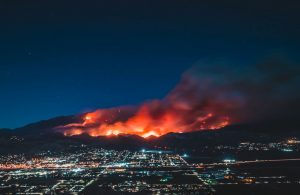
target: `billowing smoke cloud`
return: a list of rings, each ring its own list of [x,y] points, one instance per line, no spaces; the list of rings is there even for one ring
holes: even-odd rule
[[[231,124],[259,120],[263,118],[286,116],[292,112],[290,106],[298,107],[294,104],[300,97],[297,88],[299,83],[299,67],[294,65],[288,65],[276,62],[270,62],[252,66],[248,66],[236,68],[233,66],[199,64],[184,73],[180,82],[163,100],[152,100],[137,106],[119,107],[107,109],[100,109],[87,114],[81,123],[70,124],[62,127],[57,128],[68,136],[86,133],[92,136],[127,134],[136,134],[144,137],[155,136],[159,136],[171,132],[187,132],[196,130],[211,129],[218,129]],[[293,109],[292,114],[297,114],[298,109]]]

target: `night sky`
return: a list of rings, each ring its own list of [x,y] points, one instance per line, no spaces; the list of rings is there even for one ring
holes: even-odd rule
[[[206,1],[171,1],[157,0],[147,1],[143,0],[135,1],[100,1],[15,1],[1,1],[0,8],[0,127],[14,128],[33,122],[57,116],[68,115],[95,109],[123,105],[137,104],[149,99],[164,97],[178,82],[182,73],[199,61],[225,61],[230,64],[229,69],[235,69],[245,65],[256,64],[264,59],[276,56],[297,64],[300,60],[299,54],[300,50],[300,4],[295,1],[282,1],[278,3],[271,1]]]

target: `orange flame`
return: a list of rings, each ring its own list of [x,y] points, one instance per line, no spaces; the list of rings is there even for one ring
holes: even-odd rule
[[[108,110],[98,110],[94,112],[88,113],[84,118],[83,122],[78,124],[77,123],[64,126],[64,135],[68,136],[79,135],[85,133],[95,137],[98,136],[112,136],[122,134],[133,134],[138,135],[145,138],[152,136],[158,137],[165,134],[172,132],[185,132],[194,130],[211,129],[218,129],[228,125],[229,123],[229,117],[215,117],[213,113],[209,113],[203,116],[199,116],[189,123],[186,123],[184,116],[189,113],[178,113],[171,110],[167,111],[160,116],[152,116],[149,111],[148,104],[145,104],[148,106],[143,106],[138,110],[136,114],[125,121],[118,121],[110,123],[108,122],[114,119],[106,118],[102,118],[103,114],[107,115]]]

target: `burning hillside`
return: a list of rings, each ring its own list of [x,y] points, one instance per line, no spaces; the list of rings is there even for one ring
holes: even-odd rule
[[[86,114],[79,123],[74,123],[57,127],[58,131],[62,132],[67,136],[86,134],[93,136],[108,136],[122,134],[135,134],[143,137],[156,136],[160,136],[172,132],[188,132],[196,130],[218,129],[230,124],[253,121],[286,115],[284,108],[288,102],[294,103],[292,96],[286,93],[282,95],[286,89],[290,90],[297,82],[297,74],[290,74],[298,71],[281,68],[284,67],[290,67],[285,65],[270,63],[249,67],[245,67],[241,70],[234,70],[230,69],[225,66],[205,66],[192,69],[183,74],[182,78],[178,85],[164,98],[160,100],[151,100],[137,106],[126,106],[107,109],[100,109]],[[256,72],[257,77],[251,77],[250,72]]]
[[[210,129],[218,129],[227,125],[232,121],[231,116],[228,115],[229,111],[239,105],[235,99],[221,96],[222,91],[209,90],[205,89],[211,85],[209,82],[200,84],[198,79],[189,76],[184,76],[181,82],[162,100],[154,100],[143,103],[139,106],[127,107],[119,107],[107,109],[100,109],[86,114],[81,123],[75,123],[60,127],[59,128],[67,136],[77,135],[86,133],[92,136],[106,136],[122,134],[133,134],[141,136],[145,138],[151,136],[160,136],[172,132],[187,132],[195,130]]]

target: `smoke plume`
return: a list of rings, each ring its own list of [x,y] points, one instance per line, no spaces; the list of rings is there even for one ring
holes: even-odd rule
[[[260,120],[266,118],[278,117],[298,114],[298,106],[296,102],[300,97],[297,88],[299,81],[299,67],[272,61],[253,66],[236,67],[232,65],[215,65],[199,64],[184,73],[178,85],[166,95],[166,97],[160,100],[151,100],[137,106],[128,106],[105,109],[100,109],[86,114],[81,123],[70,124],[62,127],[58,127],[59,131],[63,131],[65,135],[70,136],[86,133],[92,136],[108,136],[122,134],[135,134],[143,137],[156,136],[160,136],[170,132],[188,132],[196,130],[218,129],[231,124]],[[294,109],[290,108],[294,105]]]

